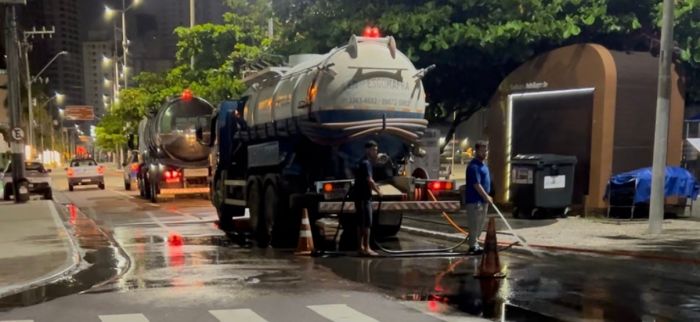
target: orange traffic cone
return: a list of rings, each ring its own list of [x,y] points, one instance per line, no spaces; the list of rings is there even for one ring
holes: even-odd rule
[[[312,234],[310,224],[308,213],[308,211],[305,207],[302,212],[302,217],[299,236],[298,246],[296,250],[295,255],[310,255],[313,253],[314,249]]]
[[[489,219],[489,220],[485,242],[484,250],[476,277],[479,278],[501,278],[505,277],[501,267],[498,253],[495,223],[494,217]]]

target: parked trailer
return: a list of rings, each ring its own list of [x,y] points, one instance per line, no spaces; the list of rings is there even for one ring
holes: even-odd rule
[[[400,228],[403,213],[409,211],[440,211],[441,207],[454,209],[459,207],[459,201],[444,203],[430,201],[428,195],[415,192],[430,189],[454,191],[454,182],[413,178],[410,160],[428,123],[424,118],[426,102],[421,79],[429,69],[417,70],[406,56],[398,50],[393,37],[369,38],[352,36],[348,44],[321,55],[300,55],[290,57],[290,66],[268,68],[244,79],[249,88],[241,100],[221,103],[208,129],[197,134],[201,141],[213,147],[214,172],[212,183],[212,202],[217,210],[222,229],[234,228],[233,218],[243,216],[247,207],[250,214],[250,224],[259,245],[290,246],[296,241],[302,207],[310,211],[312,223],[325,214],[338,213],[353,182],[353,170],[364,155],[364,144],[370,139],[378,141],[382,155],[374,170],[374,178],[383,190],[382,209],[373,226],[373,233],[384,236],[395,235]],[[345,213],[354,211],[350,201],[345,200]]]
[[[141,196],[154,202],[158,202],[158,196],[168,196],[194,194],[209,196],[210,166],[209,158],[210,148],[199,143],[196,138],[196,129],[208,124],[211,114],[214,110],[213,106],[201,98],[194,96],[187,89],[181,97],[171,100],[142,120],[139,125],[139,141],[138,148],[142,161],[139,168],[138,179],[139,192]]]

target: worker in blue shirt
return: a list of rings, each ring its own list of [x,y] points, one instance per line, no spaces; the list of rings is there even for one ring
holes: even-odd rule
[[[476,154],[469,164],[466,171],[466,180],[465,199],[467,218],[467,222],[469,230],[468,242],[470,254],[481,254],[483,251],[478,242],[478,238],[483,229],[489,205],[493,203],[493,199],[488,193],[491,189],[491,182],[490,173],[488,167],[484,162],[487,158],[488,154],[488,143],[481,141],[476,143],[474,150]]]
[[[382,197],[381,191],[373,178],[373,165],[377,162],[378,154],[378,145],[375,141],[371,140],[365,144],[365,157],[361,159],[355,174],[355,183],[353,196],[353,200],[355,204],[358,223],[357,233],[358,235],[358,246],[359,254],[365,256],[376,256],[379,255],[370,248],[370,231],[372,224],[372,191],[376,192],[378,197]]]

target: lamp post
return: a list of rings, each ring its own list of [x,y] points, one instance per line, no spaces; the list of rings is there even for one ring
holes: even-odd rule
[[[126,12],[131,9],[140,4],[142,0],[133,0],[129,6],[126,6],[126,0],[122,0],[122,9],[113,9],[108,6],[105,6],[105,14],[108,19],[112,17],[116,13],[121,13],[121,21],[122,41],[123,61],[124,89],[128,88],[128,43],[126,27]],[[115,58],[116,56],[116,20],[115,23]],[[117,80],[117,73],[115,73],[115,80]],[[116,72],[116,65],[116,60],[115,63],[115,72]]]
[[[43,103],[41,105],[39,108],[45,108],[50,102],[54,101],[54,100],[60,104],[65,99],[65,95],[58,92],[55,93],[55,94]],[[54,129],[56,120],[52,120],[52,124],[50,125],[51,143],[51,149],[53,152],[54,148],[54,134],[55,130]],[[41,139],[42,145],[41,143],[42,155],[42,162],[44,161],[43,158],[43,152],[44,148],[43,139],[43,135],[41,135]],[[48,113],[51,115],[54,113]]]
[[[32,85],[45,70],[59,57],[63,55],[67,55],[69,53],[66,51],[62,51],[58,53],[32,78],[30,74],[29,64],[28,49],[28,45],[25,45],[25,57],[26,79],[26,83],[28,102],[27,100],[28,108],[28,119],[29,121],[27,142],[30,147],[30,154],[27,158],[31,159],[31,153],[34,147],[33,134],[33,125],[34,123],[33,112]]]

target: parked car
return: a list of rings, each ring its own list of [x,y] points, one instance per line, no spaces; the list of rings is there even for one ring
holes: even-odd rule
[[[75,185],[96,185],[103,190],[105,189],[104,178],[104,174],[105,168],[97,163],[94,159],[88,158],[84,158],[80,159],[73,159],[70,163],[70,167],[66,169],[68,180],[69,191],[73,191]]]
[[[25,162],[25,176],[28,182],[27,186],[30,194],[41,194],[46,199],[52,199],[53,195],[51,186],[50,169],[46,169],[40,162]],[[3,193],[3,199],[7,201],[11,199],[13,195],[12,165],[11,161],[4,169],[1,175],[2,179],[2,183],[4,188]]]

